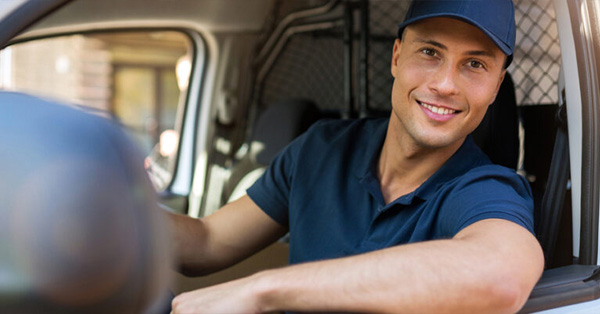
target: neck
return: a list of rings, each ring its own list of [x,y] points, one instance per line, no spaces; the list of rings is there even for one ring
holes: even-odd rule
[[[378,176],[380,183],[381,189],[384,199],[387,204],[402,196],[415,190],[440,168],[460,147],[464,141],[464,139],[446,147],[438,148],[421,147],[409,138],[404,138],[393,131],[389,126],[378,162]]]

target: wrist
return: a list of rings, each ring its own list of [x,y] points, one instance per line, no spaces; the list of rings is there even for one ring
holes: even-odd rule
[[[276,276],[272,276],[273,270],[268,270],[257,273],[253,275],[249,278],[252,283],[252,289],[251,287],[253,297],[256,301],[261,313],[278,311],[283,310],[277,300],[276,294],[278,290],[276,287],[274,279]]]

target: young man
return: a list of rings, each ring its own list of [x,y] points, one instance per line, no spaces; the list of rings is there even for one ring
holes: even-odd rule
[[[511,170],[491,164],[468,135],[477,127],[495,97],[513,53],[515,38],[514,9],[511,0],[436,1],[413,1],[395,43],[390,67],[393,76],[392,113],[389,120],[371,119],[319,123],[294,142],[279,155],[264,175],[248,192],[248,196],[226,206],[212,216],[199,220],[175,216],[181,265],[192,273],[207,273],[237,262],[290,231],[290,267],[260,272],[250,277],[180,295],[173,302],[174,313],[258,313],[278,310],[308,312],[506,313],[519,311],[543,270],[543,254],[533,234],[532,202],[528,184]]]

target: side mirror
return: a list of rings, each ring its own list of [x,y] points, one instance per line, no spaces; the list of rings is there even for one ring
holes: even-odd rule
[[[135,146],[113,121],[86,113],[78,109],[60,105],[22,94],[2,92],[0,99],[0,312],[17,313],[141,313],[158,306],[169,281],[171,255],[168,250],[167,226],[158,207],[156,196],[143,167],[143,157],[136,151]]]

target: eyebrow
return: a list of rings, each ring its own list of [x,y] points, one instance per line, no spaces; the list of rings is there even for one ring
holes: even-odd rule
[[[438,47],[439,48],[445,50],[449,49],[444,45],[436,41],[424,39],[418,38],[417,38],[412,41],[414,42],[423,43]]]
[[[474,50],[472,51],[468,51],[464,54],[474,56],[480,56],[492,58],[493,60],[497,60],[494,54],[489,51],[485,50]],[[432,40],[417,38],[412,41],[414,42],[423,43],[431,45],[439,48],[443,50],[448,50],[448,47],[443,44],[433,40]]]

